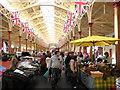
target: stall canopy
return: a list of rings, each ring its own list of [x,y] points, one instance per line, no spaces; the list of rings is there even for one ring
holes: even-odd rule
[[[106,45],[110,45],[114,43],[119,40],[120,40],[120,39],[108,37],[98,36],[89,36],[84,38],[76,40],[69,42],[71,43],[78,46],[93,46]]]

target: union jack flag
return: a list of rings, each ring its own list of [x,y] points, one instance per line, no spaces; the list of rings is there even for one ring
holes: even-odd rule
[[[20,17],[19,19],[20,15],[18,11],[14,12],[12,12],[12,16],[11,16],[12,18],[12,22],[14,26],[16,26],[20,25]]]
[[[22,23],[22,27],[23,33],[29,33],[30,31],[29,30],[29,26],[28,22],[24,22],[26,23]]]
[[[79,14],[85,14],[86,12],[86,6],[87,0],[75,0],[75,12]]]
[[[69,27],[67,22],[65,22],[63,32],[66,33],[69,31]]]
[[[30,30],[29,28],[29,32],[30,36],[34,36],[34,31],[32,27]]]
[[[76,13],[68,12],[67,18],[68,26],[74,26],[75,14]]]

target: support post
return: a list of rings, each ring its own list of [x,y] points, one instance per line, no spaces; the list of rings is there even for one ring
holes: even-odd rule
[[[81,39],[81,31],[78,31],[79,35],[79,39]],[[79,48],[79,52],[81,52],[81,45]]]
[[[92,36],[92,27],[93,23],[92,22],[87,24],[89,24],[89,36]],[[92,54],[92,46],[90,46],[90,59],[92,60],[93,59]]]
[[[8,31],[8,52],[11,53],[11,32],[13,31]]]
[[[73,49],[74,53],[76,48],[75,47],[77,46],[73,45],[74,51]],[[73,40],[75,40],[75,36],[73,36]]]
[[[23,37],[19,36],[19,47],[18,51],[21,52],[21,38]]]
[[[26,51],[27,53],[28,43],[28,39],[24,39],[26,40]]]
[[[115,0],[117,1],[113,3],[114,9],[114,26],[115,38],[116,38],[120,39],[120,0],[118,3],[118,0]],[[119,70],[120,68],[120,41],[118,41],[115,47],[116,47],[115,49],[116,51],[115,50],[116,54],[116,65]]]
[[[36,52],[37,50],[37,43],[36,45]]]

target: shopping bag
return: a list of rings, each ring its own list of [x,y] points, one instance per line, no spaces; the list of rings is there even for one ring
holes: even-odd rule
[[[42,76],[48,78],[49,76],[49,70],[47,70],[45,74]]]

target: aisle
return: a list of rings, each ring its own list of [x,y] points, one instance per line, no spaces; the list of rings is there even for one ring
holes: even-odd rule
[[[32,79],[32,81],[28,86],[28,88],[32,89],[31,88],[34,90],[35,89],[39,89],[37,88],[41,89],[45,88],[48,89],[46,88],[51,88],[50,82],[45,78],[39,75],[40,76],[35,76],[33,81]],[[71,88],[71,87],[70,83],[67,83],[65,77],[65,76],[63,72],[61,78],[58,83],[58,88]],[[87,89],[81,82],[80,84],[79,82],[78,87],[82,89],[87,90]]]

